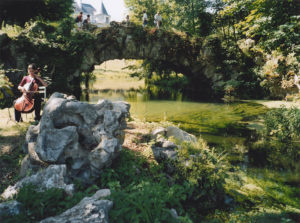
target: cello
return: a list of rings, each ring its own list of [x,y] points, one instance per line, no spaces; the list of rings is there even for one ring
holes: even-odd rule
[[[24,113],[29,113],[33,111],[34,109],[34,99],[33,96],[35,95],[33,94],[38,92],[38,87],[37,83],[34,82],[35,78],[32,78],[31,82],[24,85],[25,91],[26,92],[23,92],[22,96],[18,98],[15,102],[14,107],[17,111]]]

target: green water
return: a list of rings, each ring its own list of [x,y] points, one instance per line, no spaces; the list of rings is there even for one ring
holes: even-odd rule
[[[249,123],[257,118],[267,110],[264,106],[254,103],[243,103],[243,102],[231,104],[219,103],[207,103],[187,101],[161,100],[151,100],[147,94],[132,90],[131,91],[119,90],[105,90],[90,94],[90,102],[95,103],[101,99],[108,99],[114,101],[120,100],[129,102],[131,106],[130,110],[131,116],[147,122],[162,122],[167,121],[190,133],[203,138],[211,145],[221,147],[227,150],[239,150],[238,154],[245,149],[245,141],[251,132],[249,129]]]

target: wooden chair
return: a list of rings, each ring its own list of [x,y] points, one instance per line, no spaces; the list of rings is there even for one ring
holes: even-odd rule
[[[45,86],[41,86],[38,88],[38,92],[41,94],[43,94],[43,100],[45,103],[47,96],[46,87]]]

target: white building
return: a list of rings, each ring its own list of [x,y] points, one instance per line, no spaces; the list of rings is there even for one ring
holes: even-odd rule
[[[110,20],[111,20],[111,16],[109,15],[108,14],[106,9],[102,1],[100,1],[99,7],[97,11],[91,4],[84,3],[83,4],[81,0],[79,4],[78,5],[75,1],[73,4],[75,18],[81,12],[83,12],[83,20],[87,18],[87,15],[90,15],[90,19],[91,23],[97,25],[98,27],[102,27],[109,26]]]
[[[110,14],[109,16],[106,9],[102,1],[101,0],[101,5],[100,9],[96,15],[95,16],[95,20],[97,25],[100,26],[108,26],[110,22],[111,18]]]

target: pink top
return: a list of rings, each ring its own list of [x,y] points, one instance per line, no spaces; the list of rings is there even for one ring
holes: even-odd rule
[[[29,75],[24,77],[23,78],[21,82],[20,82],[19,86],[23,87],[24,85],[31,82],[31,79]],[[40,81],[39,81],[35,79],[34,78],[33,83],[37,83],[40,87],[41,84]]]

